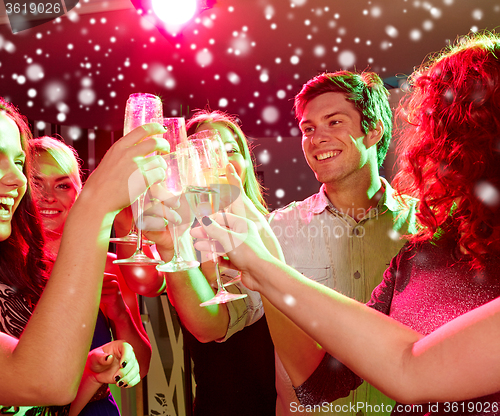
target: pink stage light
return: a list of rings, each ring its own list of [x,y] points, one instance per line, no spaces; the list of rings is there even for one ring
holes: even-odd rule
[[[207,10],[213,8],[216,4],[218,0],[130,0],[137,10],[139,14],[143,16],[156,26],[160,33],[166,38],[173,41],[175,39],[176,43],[182,36],[182,30],[196,17]]]
[[[152,0],[151,5],[153,11],[156,15],[165,25],[169,32],[175,31],[179,29],[194,16],[197,10],[197,0]]]

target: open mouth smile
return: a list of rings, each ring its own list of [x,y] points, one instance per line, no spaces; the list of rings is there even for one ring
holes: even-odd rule
[[[16,200],[12,197],[0,197],[0,217],[4,219],[9,220],[11,216],[11,214],[12,208]]]
[[[330,151],[320,154],[316,155],[315,158],[319,161],[325,160],[331,158],[338,156],[341,152],[342,151]]]

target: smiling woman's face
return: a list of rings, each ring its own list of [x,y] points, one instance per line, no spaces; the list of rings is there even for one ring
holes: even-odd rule
[[[67,216],[77,197],[78,191],[69,174],[64,172],[62,168],[48,152],[43,152],[34,157],[34,173],[33,177],[34,185],[34,199],[41,215],[44,228],[49,237],[57,238],[61,236]]]
[[[19,129],[13,120],[4,113],[0,111],[0,242],[8,239],[12,230],[12,220],[14,213],[26,191],[27,179],[23,172],[25,160],[25,154],[22,148]]]

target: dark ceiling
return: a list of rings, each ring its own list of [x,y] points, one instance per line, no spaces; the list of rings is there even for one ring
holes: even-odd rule
[[[150,92],[161,96],[165,104],[165,116],[178,115],[206,105],[240,115],[246,134],[257,137],[297,135],[292,109],[292,98],[306,80],[324,70],[352,69],[377,71],[389,84],[396,85],[419,64],[428,53],[439,50],[448,43],[471,30],[492,29],[500,25],[500,0],[430,0],[426,1],[382,0],[218,0],[216,6],[185,27],[180,38],[167,39],[153,26],[140,16],[126,0],[112,1],[81,0],[72,17],[62,18],[13,35],[4,14],[0,30],[0,94],[14,102],[30,119],[81,127],[119,130],[123,122],[123,110],[128,95],[134,92]]]

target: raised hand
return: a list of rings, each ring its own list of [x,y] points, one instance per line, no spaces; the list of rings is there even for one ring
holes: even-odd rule
[[[96,170],[92,173],[87,181],[81,196],[87,198],[91,198],[95,201],[99,201],[99,205],[107,212],[117,211],[129,205],[151,185],[164,179],[165,173],[165,164],[161,156],[144,157],[154,152],[169,152],[169,146],[167,140],[154,137],[147,137],[165,132],[163,128],[159,123],[151,123],[136,128],[118,141],[109,149]],[[113,194],[113,198],[108,197]]]
[[[258,210],[248,197],[244,191],[242,183],[240,178],[231,164],[229,164],[226,169],[226,175],[231,186],[239,188],[239,193],[233,192],[239,196],[229,205],[229,212],[241,217],[243,217],[255,223],[262,241],[268,250],[277,258],[284,261],[284,258],[281,247],[267,220]]]
[[[140,380],[139,364],[138,363],[131,345],[124,341],[118,340],[106,344],[92,350],[88,353],[84,371],[75,400],[71,404],[69,416],[77,416],[103,384],[115,384],[119,387],[126,388],[136,385]]]
[[[144,231],[148,239],[155,242],[158,248],[169,249],[173,251],[173,243],[169,225],[176,224],[179,235],[183,234],[190,226],[194,218],[184,195],[177,196],[171,193],[159,184],[151,187],[148,193],[150,198],[145,204],[144,220],[145,224]]]
[[[119,387],[125,388],[134,386],[140,381],[139,366],[134,353],[132,346],[124,341],[113,341],[93,350],[89,353],[86,365],[86,372],[99,383],[115,384]]]
[[[182,193],[184,189],[180,168],[180,162],[176,153],[163,156],[167,165],[167,178],[161,183],[149,189],[153,202],[148,210],[148,226],[149,232],[148,237],[155,241],[157,250],[165,263],[157,267],[160,272],[176,272],[188,270],[199,266],[199,262],[195,260],[190,234],[185,234],[192,224],[194,217],[184,193]],[[156,232],[155,222],[157,222],[160,232]],[[187,251],[181,250],[181,246],[183,246]],[[183,258],[184,254],[190,258]]]
[[[195,248],[201,251],[208,251],[210,247],[210,242],[206,240],[206,234],[215,239],[222,245],[223,249],[231,261],[231,268],[242,271],[242,281],[248,289],[258,290],[260,284],[251,274],[252,267],[256,267],[261,259],[269,259],[273,257],[263,243],[255,223],[244,218],[232,214],[218,213],[210,218],[205,216],[202,220],[202,227],[196,227],[192,229],[191,234],[194,238],[199,239],[195,244]]]

